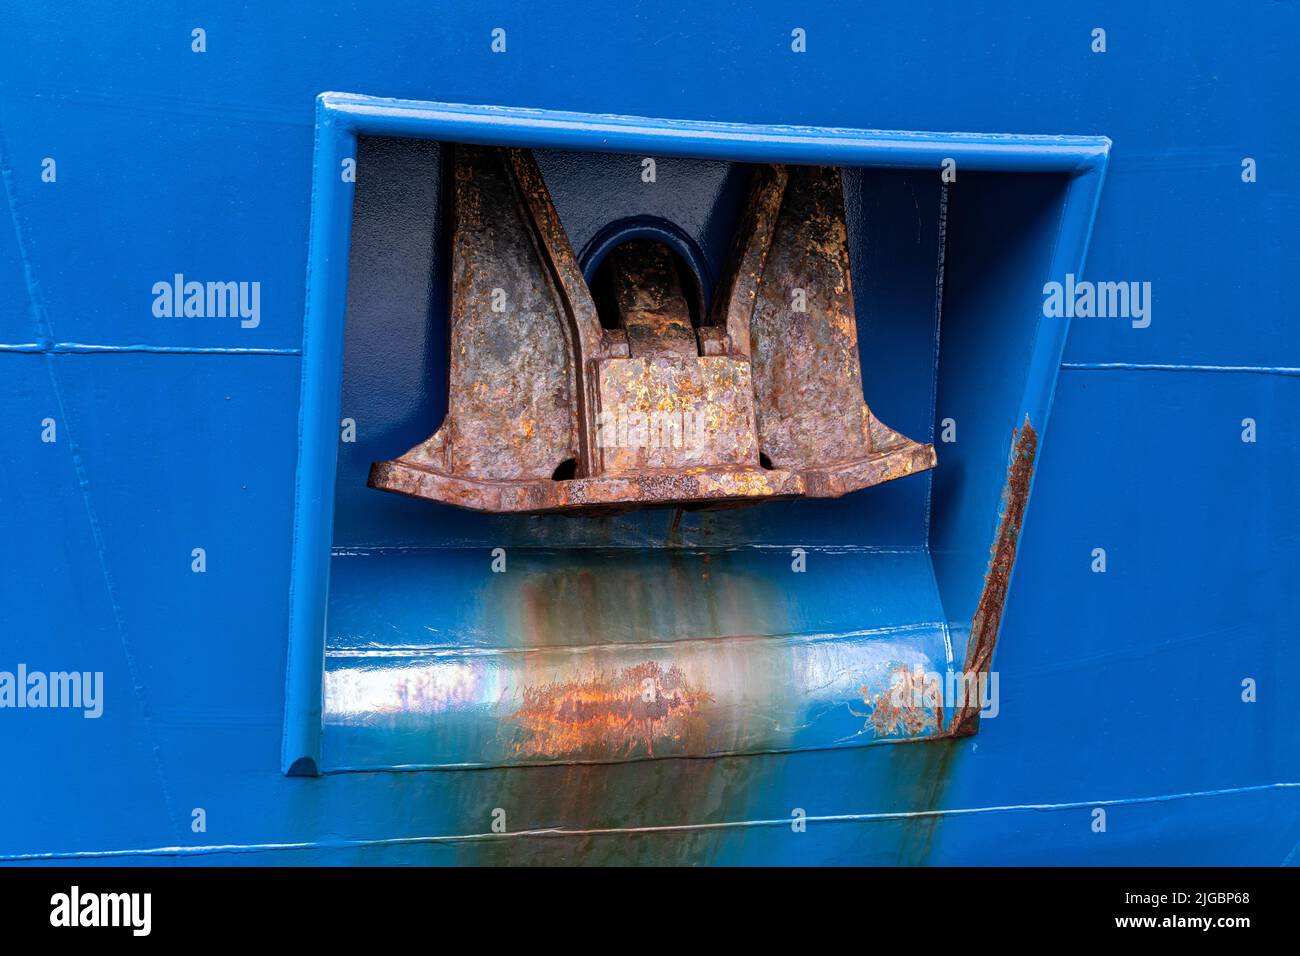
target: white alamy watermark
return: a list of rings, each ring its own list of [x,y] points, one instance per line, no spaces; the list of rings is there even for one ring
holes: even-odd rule
[[[705,408],[696,406],[688,410],[655,411],[647,412],[621,409],[603,410],[597,414],[597,446],[601,448],[672,449],[699,449],[705,445],[707,416]]]
[[[978,708],[982,718],[995,718],[1000,711],[999,689],[1000,679],[998,672],[986,671],[973,672],[951,671],[944,673],[919,669],[909,670],[905,666],[894,673],[889,690],[889,700],[894,707],[926,710]]]
[[[153,284],[153,316],[160,318],[239,318],[241,328],[257,328],[260,324],[260,281],[211,281],[203,282],[186,280],[183,274],[176,273],[170,281],[163,280]]]
[[[19,663],[15,671],[0,670],[0,708],[29,709],[57,708],[82,710],[84,719],[97,719],[103,714],[103,672],[55,672],[29,671],[26,664]]]
[[[50,926],[63,928],[88,927],[130,927],[134,936],[149,936],[151,931],[151,892],[120,893],[82,893],[78,885],[73,885],[67,893],[57,893],[51,896]]]
[[[1043,316],[1051,318],[1069,317],[1129,319],[1133,328],[1146,328],[1151,324],[1152,282],[1122,281],[1108,281],[1096,282],[1077,280],[1073,273],[1068,273],[1064,282],[1050,281],[1043,286]]]

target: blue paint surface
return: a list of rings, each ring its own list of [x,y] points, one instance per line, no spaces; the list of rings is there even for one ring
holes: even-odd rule
[[[1288,3],[1164,14],[1117,3],[1064,12],[922,4],[863,10],[720,3],[686,10],[576,3],[540,13],[509,4],[305,14],[240,4],[207,13],[18,7],[0,12],[0,383],[0,669],[103,671],[106,707],[97,721],[72,710],[0,710],[0,860],[59,857],[174,863],[1295,863],[1300,831],[1295,684],[1285,668],[1299,572],[1300,329],[1285,279],[1299,252],[1289,160],[1300,146],[1288,99],[1300,60],[1300,14]],[[1113,142],[1084,275],[1153,283],[1153,323],[1075,318],[1056,383],[995,665],[1001,676],[1001,712],[965,741],[611,765],[284,777],[281,761],[316,96],[328,89],[415,100],[747,124],[1107,137]],[[436,146],[372,143],[387,190],[353,225],[352,274],[342,403],[360,423],[358,444],[340,446],[333,546],[442,545],[434,619],[463,630],[485,611],[467,554],[494,546],[809,546],[809,582],[792,589],[770,550],[728,551],[731,565],[778,596],[767,634],[823,623],[845,631],[873,613],[848,546],[927,546],[949,636],[960,655],[978,591],[1011,436],[1004,426],[1029,383],[1042,286],[1068,199],[1061,174],[960,171],[948,195],[943,336],[934,362],[934,252],[940,231],[938,176],[871,168],[846,179],[868,403],[886,423],[929,441],[945,416],[957,419],[958,443],[939,446],[938,470],[840,501],[766,507],[671,525],[672,512],[652,512],[609,526],[467,516],[362,489],[359,469],[428,435],[445,405]],[[610,185],[619,161],[605,158],[597,179],[558,142],[540,160],[577,249],[606,223],[590,211],[599,196],[611,219],[655,214],[694,236],[710,265],[733,212],[724,147],[660,162],[661,195],[647,204]],[[150,287],[179,273],[196,280],[260,280],[262,320],[155,318]],[[511,836],[491,833],[493,808],[505,808]],[[790,53],[792,28],[808,30],[808,53]],[[507,29],[508,53],[490,53],[491,29]],[[207,29],[207,53],[191,53],[192,28]],[[1259,182],[1242,183],[1242,158],[1257,160]],[[1089,51],[1095,26],[1107,29],[1107,53]],[[43,158],[57,159],[57,182],[41,182]],[[1107,573],[1089,570],[1096,547],[1107,550]],[[58,441],[41,442],[42,419],[56,420]],[[809,815],[804,834],[788,826],[795,807]],[[1095,807],[1107,809],[1107,832],[1092,832]],[[202,547],[208,570],[191,573],[192,549]],[[1256,681],[1258,702],[1241,702],[1244,679]],[[1246,417],[1257,421],[1258,441],[1241,442]],[[900,604],[921,593],[900,574]]]

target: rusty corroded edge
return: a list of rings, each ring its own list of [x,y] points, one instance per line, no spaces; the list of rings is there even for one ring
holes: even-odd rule
[[[548,270],[567,320],[565,332],[570,341],[570,353],[575,362],[577,374],[576,403],[576,420],[579,442],[578,468],[588,467],[596,442],[594,421],[589,413],[595,388],[593,359],[601,357],[605,343],[596,307],[531,150],[510,148],[508,154],[522,208],[532,229],[536,255]]]
[[[805,487],[801,476],[785,471],[739,468],[660,472],[559,481],[484,481],[449,475],[400,460],[372,464],[368,482],[369,486],[418,498],[433,499],[473,511],[524,514],[555,512],[594,513],[631,510],[643,506],[697,505],[712,502],[731,504],[802,497]]]
[[[472,511],[523,514],[554,512],[597,513],[610,509],[630,510],[640,506],[691,506],[713,501],[721,503],[761,502],[805,497],[809,491],[804,475],[780,470],[740,468],[697,469],[566,480],[485,481],[450,475],[415,463],[399,459],[373,463],[367,482],[370,487],[418,498],[436,500]],[[851,491],[904,477],[934,466],[934,449],[928,445],[911,445],[873,457],[865,463],[854,463],[843,473],[818,477],[821,497],[838,497]]]
[[[757,303],[764,267],[789,177],[785,166],[761,166],[755,170],[743,219],[734,239],[728,263],[714,298],[711,325],[720,330],[727,340],[731,355],[751,356],[750,329],[753,311]]]
[[[987,673],[990,667],[997,639],[1027,502],[1039,438],[1026,416],[1023,427],[1013,432],[1013,450],[1003,494],[1003,511],[985,579],[985,585],[973,618],[963,671],[967,675]],[[969,701],[970,681],[963,681],[963,697],[960,706],[956,707],[948,729],[949,737],[972,736],[979,728],[980,700]]]
[[[936,454],[932,444],[907,441],[905,444],[858,459],[829,466],[809,468],[799,472],[806,485],[805,493],[808,497],[837,498],[849,493],[933,468],[936,464]]]

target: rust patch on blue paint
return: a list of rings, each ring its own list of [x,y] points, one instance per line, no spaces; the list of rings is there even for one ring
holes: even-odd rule
[[[684,672],[675,665],[666,669],[653,660],[616,671],[611,677],[601,674],[581,680],[524,687],[521,706],[509,719],[519,733],[513,749],[519,757],[555,759],[642,755],[653,758],[655,742],[680,741],[687,737],[700,717],[700,706],[713,701],[711,694],[689,683]]]
[[[862,714],[850,708],[850,713],[857,717],[865,718],[864,730],[869,729],[879,738],[896,736],[911,737],[928,736],[942,727],[942,687],[937,685],[936,675],[900,664],[893,673],[891,682],[883,690],[873,693],[869,687],[863,686],[858,690],[869,710]],[[934,702],[926,707],[927,700]]]

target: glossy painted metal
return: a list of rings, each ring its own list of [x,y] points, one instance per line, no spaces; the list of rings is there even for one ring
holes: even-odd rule
[[[609,761],[858,746],[878,740],[934,736],[947,724],[927,710],[910,723],[910,698],[897,725],[869,712],[870,701],[889,696],[900,671],[944,674],[951,658],[937,590],[898,586],[931,575],[926,553],[859,551],[834,563],[834,567],[779,583],[788,553],[589,549],[511,552],[509,572],[483,578],[481,552],[447,549],[409,553],[382,550],[336,554],[332,569],[329,644],[326,651],[324,752],[327,770],[477,766]],[[849,588],[872,593],[869,605],[846,604],[838,598]],[[440,592],[468,590],[467,604],[445,605]]]
[[[103,671],[105,712],[0,710],[0,859],[180,864],[245,863],[1297,863],[1300,810],[1290,657],[1300,539],[1300,330],[1286,277],[1299,253],[1289,163],[1300,147],[1288,100],[1300,58],[1300,16],[1290,3],[1162,9],[1106,2],[1079,12],[925,2],[849,10],[779,4],[576,4],[536,14],[515,4],[314,11],[238,3],[201,13],[150,2],[129,15],[91,5],[10,5],[0,12],[0,422],[0,666]],[[941,146],[916,167],[848,165],[845,187],[866,402],[893,428],[939,448],[939,469],[856,497],[678,517],[672,511],[565,523],[436,509],[365,488],[368,464],[428,435],[446,409],[441,140],[357,139],[358,183],[340,183],[341,224],[352,223],[340,394],[318,416],[338,468],[314,487],[330,516],[319,564],[335,572],[316,644],[326,671],[441,645],[503,647],[529,631],[524,615],[538,589],[596,592],[586,620],[561,603],[535,616],[564,637],[836,633],[891,609],[936,620],[958,657],[972,635],[1016,429],[1049,407],[996,650],[1002,709],[974,737],[925,743],[592,765],[284,776],[279,765],[291,594],[312,581],[291,574],[301,377],[321,359],[302,354],[316,94],[337,88],[421,102],[502,103],[552,143],[531,142],[583,272],[596,269],[609,239],[639,228],[666,240],[713,289],[744,197],[745,144],[717,143],[717,123],[756,129],[767,161],[796,162],[789,129],[820,128],[835,151],[870,129],[1106,135],[1113,141],[1084,278],[1153,282],[1151,326],[1098,318],[1042,324],[1042,282],[1072,271],[1055,238],[1087,232],[1098,170],[1003,173],[958,160],[956,183],[940,182]],[[261,322],[155,317],[149,288],[180,273],[197,281],[260,280]],[[685,118],[704,125],[649,142],[615,119],[578,147],[530,110]],[[325,723],[327,753],[420,761],[406,735],[339,752]],[[430,569],[431,587],[375,589],[403,553]],[[376,648],[362,600],[358,577],[397,629]],[[888,592],[860,583],[874,556],[899,553]],[[495,546],[537,586],[489,570]],[[658,158],[658,189],[639,183],[641,156]],[[727,562],[727,574],[705,578],[698,553]],[[680,603],[661,599],[678,556]],[[356,442],[337,444],[341,416],[356,421]],[[807,30],[808,53],[789,50],[794,27]],[[508,53],[490,52],[495,27],[508,31]],[[791,573],[792,548],[806,550],[807,573]],[[506,810],[508,834],[491,832],[493,808]],[[57,420],[57,442],[40,442],[43,419]],[[1108,52],[1091,52],[1093,29],[1106,29]],[[1258,422],[1257,442],[1241,441],[1244,417]],[[194,28],[206,29],[206,53],[191,52]],[[945,283],[935,296],[941,235]]]

